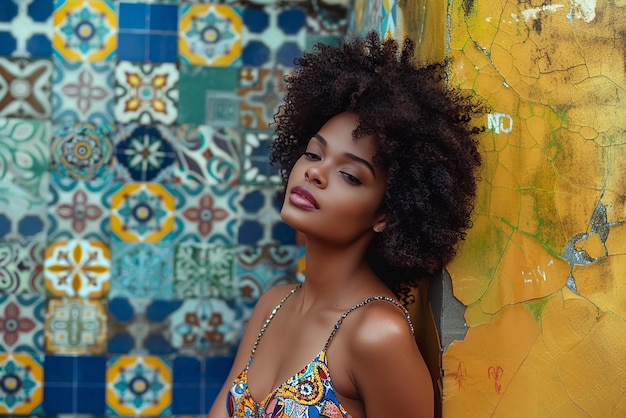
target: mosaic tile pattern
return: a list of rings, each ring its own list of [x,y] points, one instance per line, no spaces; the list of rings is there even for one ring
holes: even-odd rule
[[[23,353],[0,353],[0,385],[3,395],[0,404],[0,414],[11,416],[32,414],[40,412],[43,395],[43,374],[42,357],[38,355],[34,355]]]
[[[51,85],[52,63],[48,60],[39,59],[11,58],[0,57],[0,117],[46,119],[50,117],[51,112],[50,95]]]
[[[143,124],[161,123],[166,125],[172,124],[177,120],[178,84],[179,74],[176,65],[167,63],[159,64],[146,63],[138,64],[130,62],[122,61],[117,64],[115,71],[115,103],[114,112],[115,120],[120,123],[126,123],[137,122]]]
[[[52,120],[57,123],[88,122],[99,126],[113,122],[113,112],[114,96],[113,92],[114,80],[114,64],[109,61],[87,62],[66,60],[61,57],[55,57],[53,61],[54,69],[52,77]]]
[[[85,61],[99,61],[110,60],[115,57],[117,42],[117,19],[115,3],[111,0],[55,0],[53,17],[54,32],[53,37],[53,50],[55,54],[68,60]]]
[[[220,67],[238,65],[241,59],[242,27],[241,11],[235,6],[216,4],[186,4],[181,7],[179,27],[179,47],[181,60],[185,63],[196,65],[203,65]]]
[[[52,30],[51,19],[53,8],[53,0],[6,0],[0,13],[0,55],[5,56],[40,58],[50,57],[52,53],[51,40]],[[22,30],[12,30],[17,26]]]
[[[295,270],[302,250],[295,240],[295,232],[280,221],[277,171],[267,164],[270,125],[284,93],[281,80],[292,68],[294,59],[317,40],[329,40],[345,31],[347,11],[322,0],[303,2],[296,7],[262,0],[252,2],[97,0],[0,0],[0,415],[49,417],[206,416],[226,377],[245,324],[259,296],[272,285],[296,281]]]
[[[112,357],[107,361],[106,378],[107,382],[106,397],[107,413],[123,416],[165,416],[170,413],[171,403],[171,385],[172,377],[171,364],[165,358],[156,356],[140,356],[123,355]]]

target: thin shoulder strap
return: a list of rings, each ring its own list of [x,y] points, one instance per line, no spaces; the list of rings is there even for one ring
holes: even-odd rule
[[[300,284],[289,292],[286,296],[281,299],[281,300],[276,306],[270,313],[263,324],[255,341],[251,350],[251,354],[248,360],[248,365],[250,364],[260,341],[265,332],[267,327],[276,314],[280,309],[289,297],[301,288],[301,284]]]
[[[389,302],[393,304],[399,308],[404,314],[406,318],[412,334],[414,334],[414,327],[410,318],[409,312],[407,310],[402,304],[395,300],[389,297],[383,296],[373,296],[353,306],[343,313],[335,325],[324,347],[324,351],[328,351],[327,350],[333,338],[339,329],[345,318],[351,313],[355,310],[364,306],[371,302],[376,301],[384,301]]]

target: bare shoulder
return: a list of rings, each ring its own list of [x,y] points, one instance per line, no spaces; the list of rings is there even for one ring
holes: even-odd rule
[[[264,312],[268,312],[278,305],[282,299],[289,295],[292,290],[296,289],[300,285],[296,284],[285,284],[272,287],[263,293],[259,299],[256,305],[255,310]]]
[[[417,345],[404,312],[392,303],[378,301],[369,304],[363,309],[358,309],[359,313],[349,328],[350,339],[348,343],[353,356],[351,370],[366,410],[366,415],[376,417],[383,416],[406,417],[432,417],[434,402],[432,381],[426,365]]]

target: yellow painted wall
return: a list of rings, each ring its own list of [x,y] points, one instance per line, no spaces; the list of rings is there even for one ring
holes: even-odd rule
[[[483,124],[489,129],[480,137],[484,162],[473,227],[449,268],[455,296],[467,307],[465,315],[469,330],[464,340],[452,343],[443,354],[444,384],[443,417],[626,417],[626,0],[515,1],[483,0],[450,0],[446,7],[441,0],[355,1],[354,30],[361,33],[373,28],[397,38],[407,34],[419,41],[419,55],[426,61],[446,56],[452,58],[449,82],[482,97],[492,110]]]

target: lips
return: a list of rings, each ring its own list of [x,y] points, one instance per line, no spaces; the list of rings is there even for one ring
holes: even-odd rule
[[[289,197],[289,201],[296,206],[307,209],[319,209],[318,203],[310,192],[302,186],[297,186],[292,188]]]

